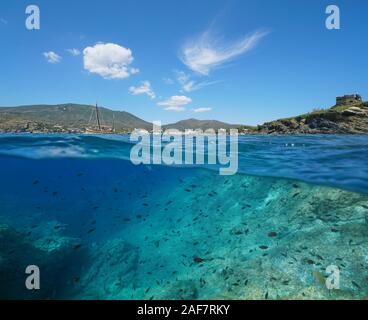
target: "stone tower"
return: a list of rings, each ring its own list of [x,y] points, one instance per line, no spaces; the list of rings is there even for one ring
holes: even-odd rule
[[[350,105],[355,104],[362,103],[362,97],[358,94],[353,94],[351,95],[346,95],[338,97],[336,97],[336,106],[341,105]]]

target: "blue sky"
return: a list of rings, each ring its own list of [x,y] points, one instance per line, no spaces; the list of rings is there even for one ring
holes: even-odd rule
[[[70,1],[60,0],[31,2],[39,6],[41,14],[41,29],[30,31],[25,26],[27,1],[1,0],[0,5],[0,106],[32,104],[51,104],[71,102],[87,104],[99,104],[117,110],[128,111],[148,121],[159,120],[166,123],[188,118],[215,119],[234,123],[257,124],[278,118],[300,114],[317,107],[333,106],[335,96],[351,93],[359,93],[368,98],[368,59],[367,24],[368,2],[364,0],[336,1],[250,0],[180,0]],[[326,8],[330,4],[339,5],[341,17],[341,30],[327,30],[325,26]]]

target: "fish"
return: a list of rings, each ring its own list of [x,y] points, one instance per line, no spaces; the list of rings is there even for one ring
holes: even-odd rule
[[[201,263],[204,262],[204,259],[199,257],[195,257],[194,256],[193,261],[197,263]]]
[[[354,286],[360,289],[361,288],[360,285],[359,285],[353,280],[351,281]]]
[[[74,284],[75,283],[79,282],[80,278],[81,277],[74,277],[73,280]]]

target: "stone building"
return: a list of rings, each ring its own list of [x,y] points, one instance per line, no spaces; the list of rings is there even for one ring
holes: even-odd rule
[[[349,105],[353,104],[362,103],[362,97],[358,94],[355,94],[351,95],[346,95],[338,97],[336,97],[336,105]]]

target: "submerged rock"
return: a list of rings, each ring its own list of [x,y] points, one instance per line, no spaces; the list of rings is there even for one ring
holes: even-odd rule
[[[79,281],[77,291],[78,291],[77,298],[86,299],[126,299],[130,297],[124,296],[124,289],[131,287],[135,280],[135,275],[137,270],[139,257],[137,249],[124,240],[117,238],[101,244],[97,244],[91,248],[89,252],[88,261],[85,265],[84,271]]]
[[[44,232],[50,236],[41,237],[35,240],[29,239],[23,234],[4,224],[0,224],[0,299],[45,299],[61,297],[62,292],[57,289],[62,287],[59,283],[67,273],[69,267],[73,264],[75,253],[73,247],[79,240],[55,234],[50,235],[50,229]],[[25,271],[28,265],[35,265],[39,267],[41,276],[40,290],[27,290],[25,286],[25,282],[27,275]]]

